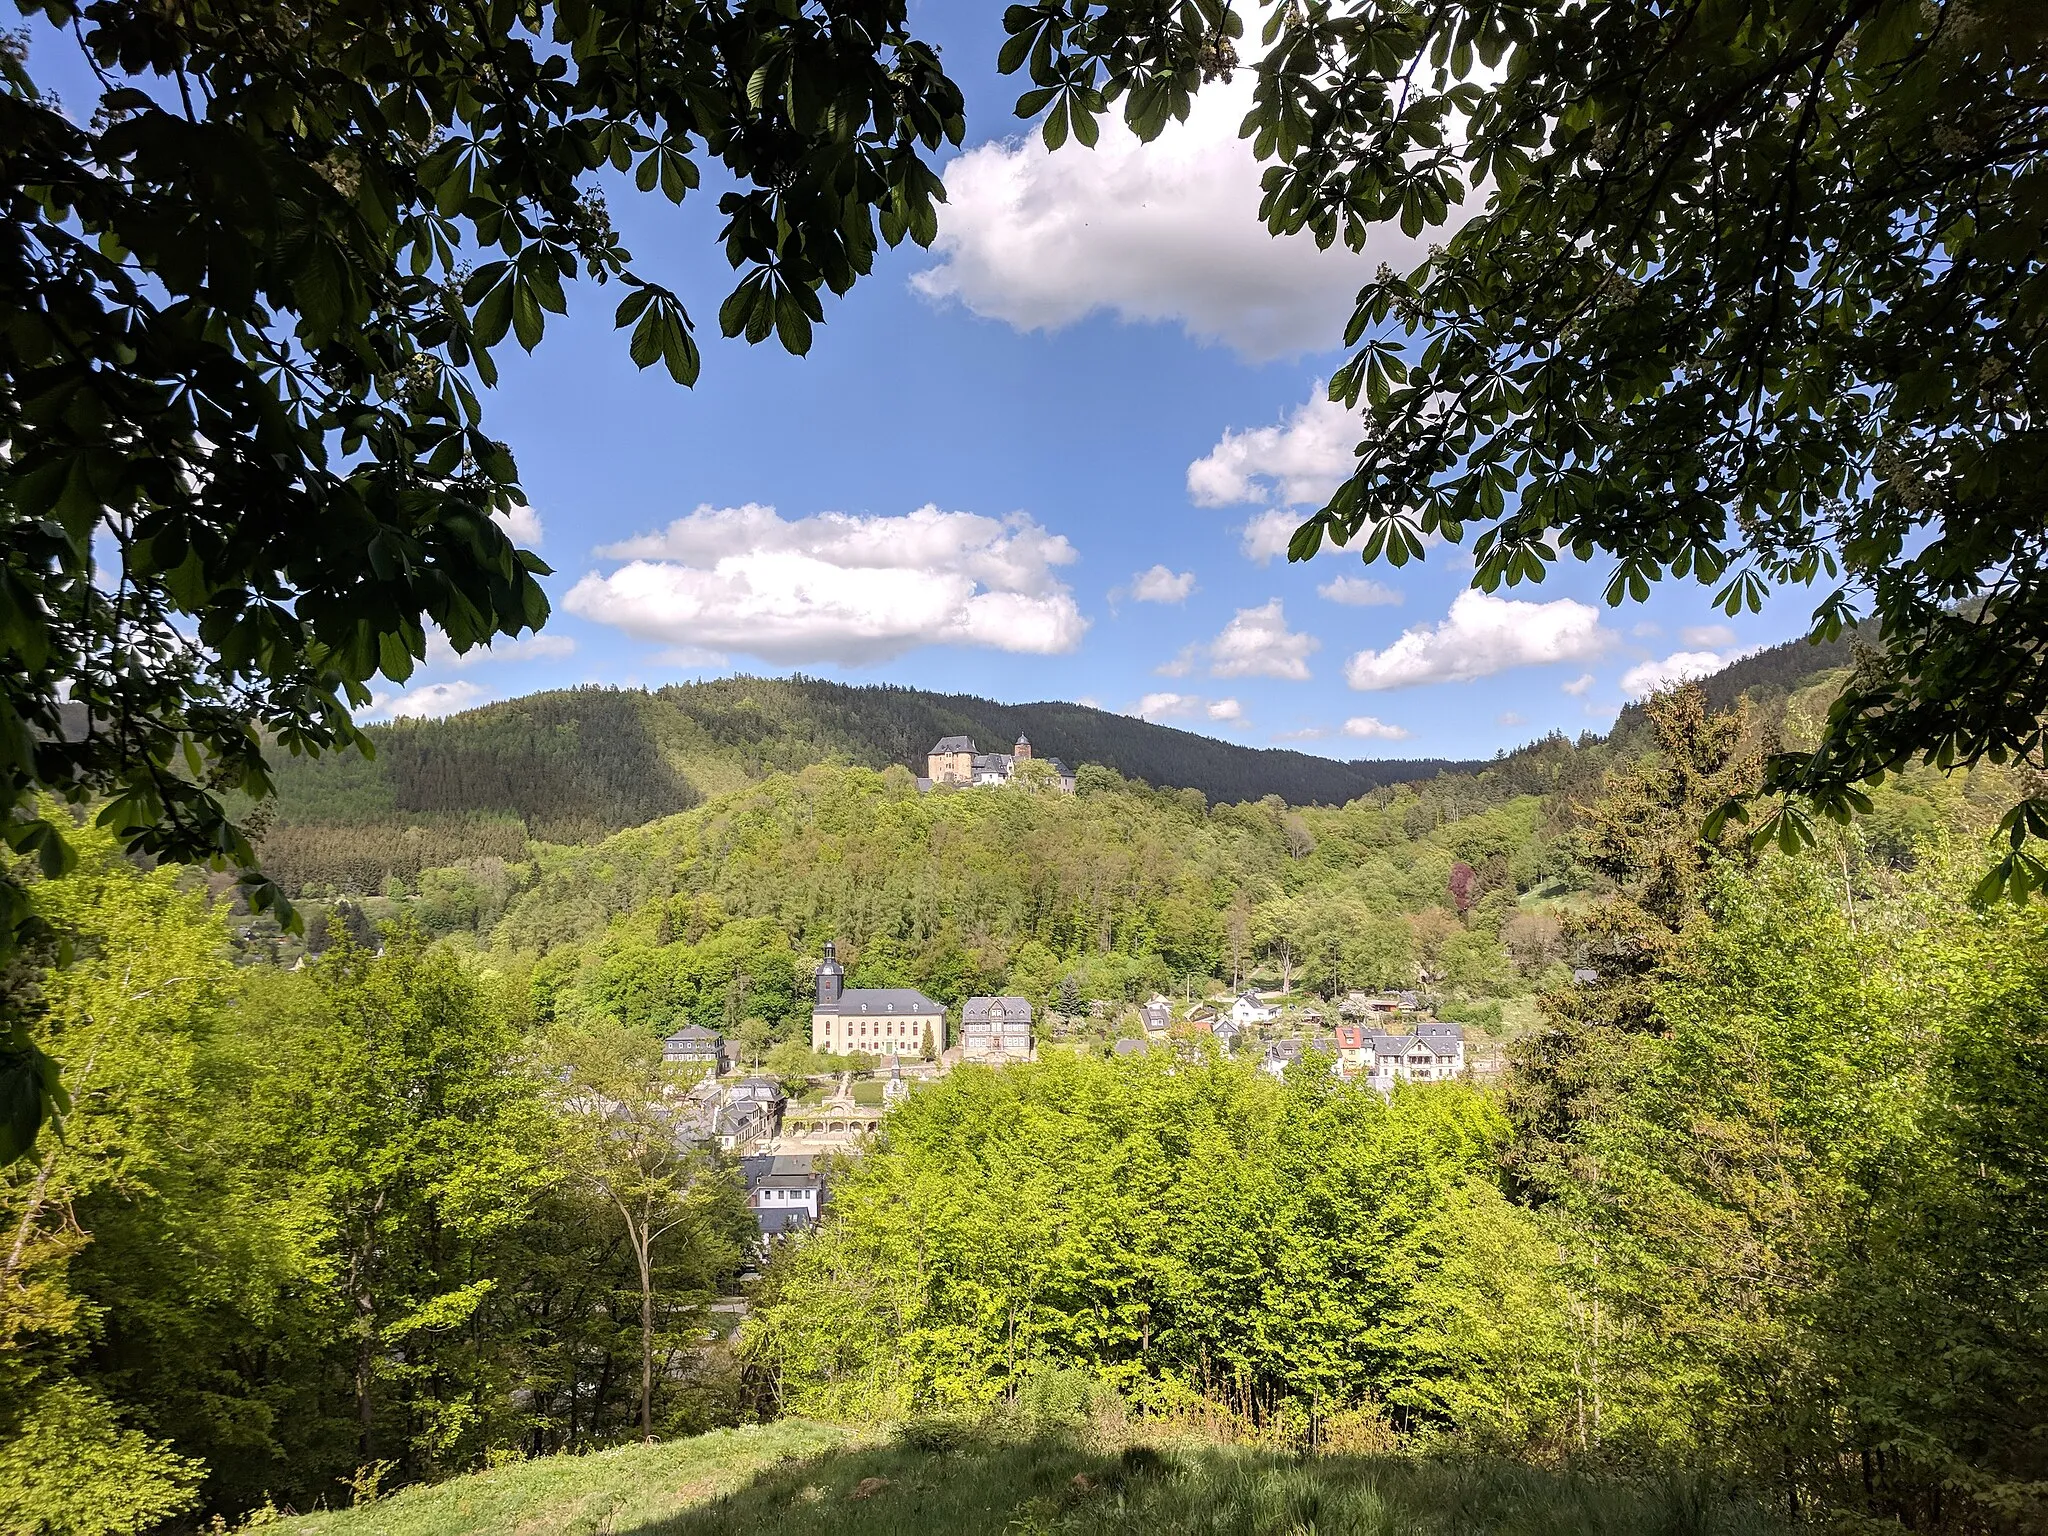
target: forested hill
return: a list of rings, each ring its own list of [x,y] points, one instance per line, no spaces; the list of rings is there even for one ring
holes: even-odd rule
[[[377,756],[282,761],[276,823],[264,842],[265,863],[293,889],[308,880],[374,890],[384,872],[401,874],[476,853],[520,858],[527,838],[580,843],[678,811],[772,774],[823,762],[923,770],[925,753],[943,735],[968,734],[985,750],[1005,750],[1026,734],[1040,755],[1105,766],[1156,786],[1197,789],[1212,802],[1254,801],[1273,794],[1293,804],[1342,804],[1371,789],[1475,765],[1435,759],[1340,762],[1296,751],[1246,747],[1086,706],[1054,702],[1016,705],[892,686],[852,686],[818,679],[734,677],[649,691],[593,687],[540,693],[437,720],[402,721],[370,728]]]
[[[1016,704],[886,685],[855,686],[814,678],[767,679],[741,676],[646,691],[596,687],[540,693],[437,720],[402,721],[370,728],[377,756],[282,761],[279,805],[262,849],[266,867],[294,893],[324,886],[374,893],[385,879],[474,856],[523,859],[529,839],[578,844],[667,815],[774,774],[825,762],[922,770],[926,751],[944,735],[969,735],[985,750],[1004,750],[1025,734],[1040,755],[1104,767],[1154,786],[1197,790],[1212,803],[1253,802],[1274,794],[1292,805],[1343,805],[1374,789],[1486,766],[1440,759],[1334,760],[1297,751],[1248,747],[1079,704],[1056,702]],[[1847,640],[1822,648],[1795,642],[1742,659],[1706,681],[1713,702],[1790,692],[1850,660]],[[1633,706],[1617,723],[1616,740],[1628,741],[1641,723]]]

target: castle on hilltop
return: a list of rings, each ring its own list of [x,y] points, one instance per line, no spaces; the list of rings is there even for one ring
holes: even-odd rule
[[[1057,758],[1036,758],[1028,738],[1020,735],[1010,753],[980,753],[971,737],[951,736],[940,739],[927,755],[928,769],[926,784],[960,787],[1007,784],[1015,777],[1018,764],[1030,761],[1044,762],[1052,771],[1058,789],[1073,794],[1076,780],[1072,771]]]

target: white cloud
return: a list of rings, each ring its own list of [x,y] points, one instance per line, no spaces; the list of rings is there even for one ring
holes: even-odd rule
[[[1246,558],[1263,566],[1275,558],[1285,558],[1292,535],[1304,519],[1291,511],[1273,509],[1258,514],[1241,527],[1241,551]],[[1326,533],[1318,551],[1318,558],[1348,552],[1353,545],[1336,543]],[[1437,542],[1435,534],[1424,537],[1425,548]]]
[[[1344,734],[1353,738],[1396,741],[1409,739],[1411,733],[1405,728],[1389,724],[1370,716],[1360,716],[1347,719],[1343,727]]]
[[[1309,741],[1324,739],[1329,733],[1324,727],[1307,727],[1278,733],[1271,738],[1277,742]]]
[[[429,632],[426,664],[461,671],[481,663],[501,661],[521,661],[564,658],[575,653],[577,647],[574,638],[564,634],[532,633],[510,639],[501,638],[489,645],[473,647],[466,653],[457,653],[442,631],[436,630]]]
[[[1652,621],[1641,621],[1632,626],[1630,633],[1632,637],[1640,639],[1661,637],[1663,633],[1661,626]]]
[[[1719,669],[1724,663],[1723,657],[1713,651],[1679,651],[1660,660],[1645,661],[1624,673],[1620,681],[1623,692],[1631,698],[1640,698],[1687,680],[1705,676]]]
[[[1505,727],[1514,727],[1526,724],[1526,717],[1514,711],[1505,711],[1496,716],[1496,723]]]
[[[1201,701],[1198,697],[1174,692],[1155,692],[1144,695],[1127,713],[1150,721],[1192,714],[1200,708]]]
[[[1156,564],[1150,568],[1133,576],[1129,589],[1130,596],[1136,601],[1166,604],[1181,603],[1196,589],[1196,578],[1192,572],[1175,573],[1164,564]]]
[[[1587,673],[1561,685],[1561,691],[1570,696],[1582,697],[1594,686],[1595,678],[1593,674]]]
[[[1361,424],[1344,406],[1329,401],[1320,382],[1309,400],[1297,408],[1285,424],[1242,430],[1228,430],[1206,456],[1191,463],[1185,475],[1189,497],[1198,506],[1224,506],[1241,504],[1322,505],[1352,471]]]
[[[1349,606],[1398,606],[1404,602],[1404,594],[1399,590],[1367,578],[1341,576],[1317,587],[1318,595],[1329,601]]]
[[[1242,551],[1245,557],[1263,565],[1274,558],[1286,556],[1290,540],[1301,519],[1294,514],[1285,511],[1273,510],[1258,514],[1242,528]]]
[[[1316,637],[1287,629],[1282,601],[1278,597],[1258,607],[1239,610],[1216,638],[1198,651],[1207,658],[1210,675],[1217,677],[1263,676],[1298,681],[1309,679],[1308,658],[1321,644]],[[1183,653],[1183,665],[1192,660],[1190,653]]]
[[[1197,695],[1163,691],[1144,695],[1127,713],[1142,718],[1155,721],[1200,718],[1223,723],[1241,722],[1243,718],[1242,706],[1236,698],[1210,699]]]
[[[751,503],[731,508],[700,507],[662,531],[601,548],[599,556],[629,561],[609,575],[587,574],[564,599],[569,611],[640,637],[698,651],[741,652],[784,664],[818,661],[858,664],[887,660],[924,644],[963,644],[1031,654],[1060,654],[1076,648],[1089,624],[1054,570],[1077,559],[1071,544],[1022,513],[1000,519],[926,506],[904,516],[863,516],[834,512],[788,521],[769,507]]]
[[[729,659],[725,653],[705,648],[685,646],[666,647],[654,655],[653,660],[660,665],[681,670],[701,670],[724,667]]]
[[[1737,639],[1736,632],[1729,626],[1722,624],[1683,627],[1680,632],[1681,645],[1692,650],[1711,650],[1732,645]]]
[[[1337,345],[1359,289],[1383,261],[1405,271],[1421,259],[1429,241],[1446,238],[1440,229],[1413,241],[1389,226],[1376,227],[1361,254],[1337,245],[1321,251],[1309,236],[1272,237],[1258,218],[1262,168],[1237,130],[1252,102],[1255,72],[1245,67],[1231,83],[1206,86],[1196,97],[1188,121],[1171,125],[1151,144],[1140,144],[1113,112],[1103,120],[1100,144],[1048,153],[1038,136],[983,144],[955,158],[944,172],[947,195],[935,248],[940,262],[911,279],[918,292],[1026,330],[1055,330],[1102,310],[1128,321],[1175,321],[1197,338],[1223,342],[1246,356],[1262,359]]]
[[[1540,604],[1506,599],[1468,589],[1456,598],[1441,624],[1413,626],[1384,651],[1361,650],[1348,661],[1345,675],[1352,689],[1370,691],[1481,678],[1521,666],[1590,659],[1605,650],[1613,636],[1600,627],[1598,609],[1567,598]]]
[[[506,512],[492,513],[492,520],[520,547],[538,548],[543,540],[543,528],[540,516],[533,508],[520,502]]]
[[[489,695],[483,687],[466,679],[424,684],[397,694],[375,696],[368,713],[393,718],[437,717],[462,711],[485,701]]]

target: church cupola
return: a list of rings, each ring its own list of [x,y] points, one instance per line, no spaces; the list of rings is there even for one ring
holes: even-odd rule
[[[816,1004],[818,1008],[836,1007],[843,993],[844,977],[843,969],[836,958],[836,943],[828,939],[824,946],[824,958],[816,972]]]

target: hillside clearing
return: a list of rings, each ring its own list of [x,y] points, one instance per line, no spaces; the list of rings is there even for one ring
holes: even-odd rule
[[[403,1493],[363,1508],[287,1519],[272,1528],[288,1536],[922,1536],[1069,1532],[1124,1536],[1195,1529],[1223,1536],[1395,1536],[1633,1536],[1652,1531],[1688,1536],[1765,1536],[1783,1529],[1753,1506],[1692,1486],[1600,1479],[1487,1460],[1295,1456],[1214,1444],[1169,1444],[1107,1452],[1063,1436],[967,1441],[950,1450],[924,1450],[825,1423],[785,1421],[667,1443],[527,1462]]]

